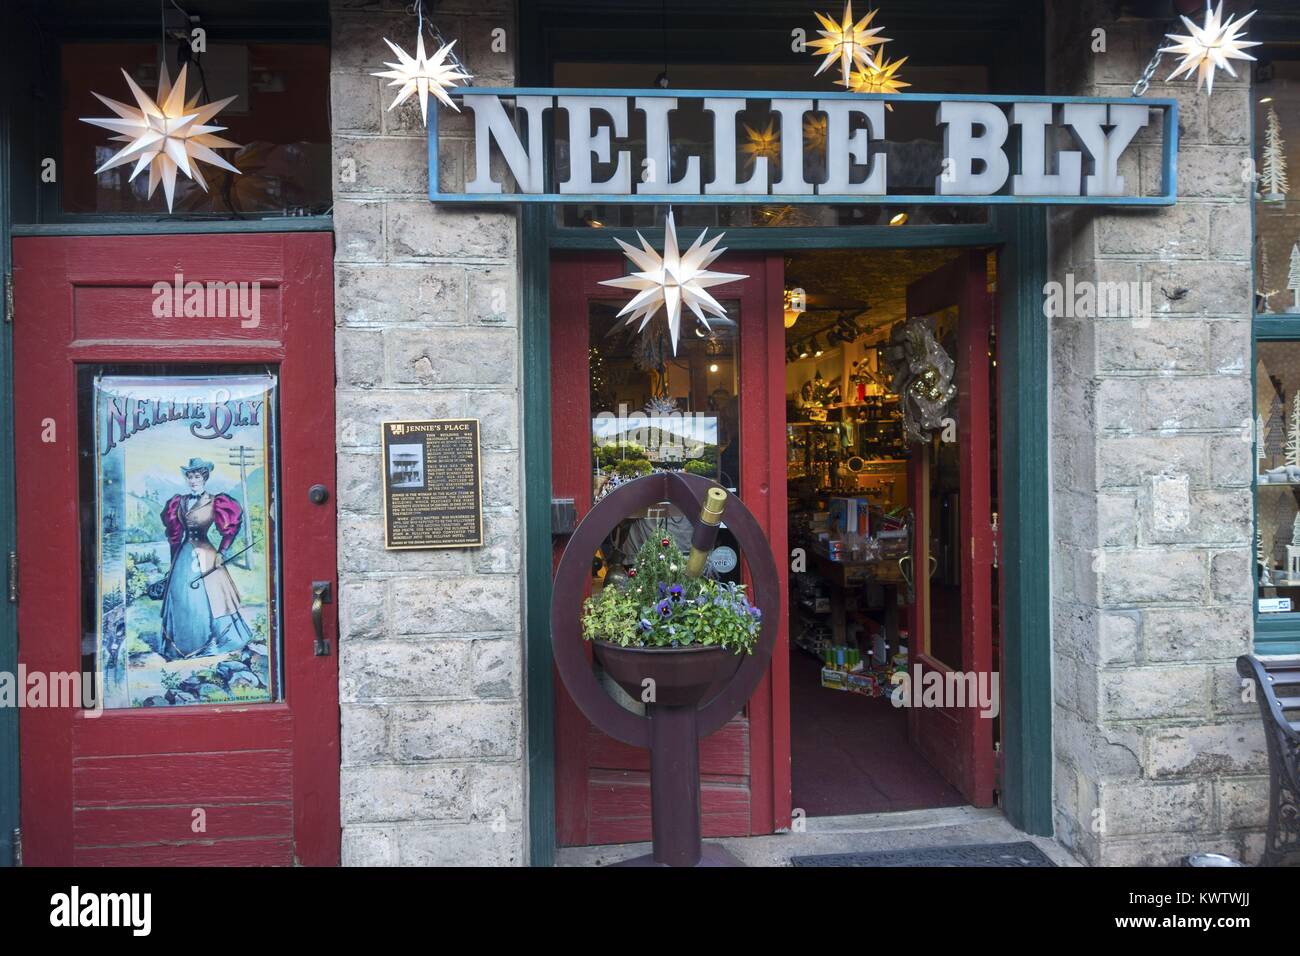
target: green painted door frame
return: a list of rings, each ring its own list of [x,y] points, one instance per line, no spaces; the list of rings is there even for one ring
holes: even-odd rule
[[[995,246],[1000,249],[998,318],[1001,506],[1002,639],[1004,644],[1001,803],[1008,820],[1026,832],[1048,836],[1052,831],[1048,463],[1047,326],[1041,311],[1041,290],[1046,280],[1046,218],[1041,209],[1001,210],[989,227],[876,229],[732,231],[728,236],[728,248],[788,251],[822,248],[896,248],[900,246]],[[521,256],[524,374],[523,384],[526,534],[526,645],[530,860],[533,865],[552,865],[555,852],[554,760],[554,691],[549,641],[551,563],[550,506],[550,441],[549,262],[553,248],[609,250],[611,230],[548,237],[547,223],[554,211],[545,207],[522,209]]]

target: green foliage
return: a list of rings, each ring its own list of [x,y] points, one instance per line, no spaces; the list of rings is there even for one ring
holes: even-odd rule
[[[182,679],[178,672],[163,670],[160,675],[160,683],[164,690],[173,691],[179,689]]]
[[[689,474],[707,477],[712,477],[716,474],[717,468],[716,461],[712,464],[705,460],[696,459],[688,461],[685,465],[683,470]]]
[[[148,577],[139,567],[137,560],[137,553],[128,551],[125,562],[126,598],[128,605],[145,596],[148,585]]]
[[[647,459],[642,458],[638,459],[627,459],[615,465],[613,470],[618,475],[630,478],[649,474],[653,469],[652,463]]]
[[[671,538],[655,536],[647,540],[638,551],[625,584],[608,584],[585,602],[582,619],[584,639],[600,639],[626,647],[669,647],[703,645],[721,646],[738,653],[752,653],[760,631],[761,612],[750,604],[744,586],[705,578],[688,578],[685,573],[686,559],[673,544]]]
[[[593,455],[597,464],[605,471],[626,460],[648,460],[646,449],[638,443],[627,441],[600,444],[593,440]]]

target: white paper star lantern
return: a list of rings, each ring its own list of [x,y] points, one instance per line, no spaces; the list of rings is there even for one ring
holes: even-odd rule
[[[889,38],[877,37],[884,27],[868,28],[877,11],[873,10],[856,22],[853,15],[851,0],[846,4],[840,24],[819,12],[815,14],[825,29],[817,31],[822,38],[808,42],[808,47],[813,54],[826,57],[813,76],[819,75],[838,60],[842,75],[841,84],[848,87],[850,83],[850,74],[854,67],[867,69],[871,59],[870,48],[888,42]]]
[[[456,41],[441,46],[431,58],[426,55],[422,31],[417,37],[416,56],[412,57],[385,37],[384,41],[398,58],[399,63],[385,62],[391,70],[371,74],[378,77],[390,79],[389,87],[401,87],[389,108],[390,111],[411,96],[418,93],[423,123],[427,127],[427,104],[430,93],[447,106],[458,112],[458,108],[444,90],[454,87],[456,81],[471,79],[471,75],[463,72],[455,61],[447,62]]]
[[[600,284],[637,292],[618,314],[628,327],[640,318],[639,332],[643,331],[661,307],[665,309],[674,356],[680,333],[682,305],[687,306],[705,328],[709,328],[707,316],[726,317],[726,309],[705,290],[712,287],[748,278],[744,275],[710,271],[707,267],[727,250],[714,248],[725,233],[720,233],[705,244],[704,231],[684,254],[679,252],[673,216],[670,210],[666,219],[664,252],[661,257],[638,232],[643,249],[637,249],[621,240],[615,239],[639,271],[617,279],[603,280]]]
[[[1241,39],[1246,23],[1256,14],[1254,10],[1238,21],[1233,15],[1225,24],[1222,20],[1223,4],[1221,0],[1216,8],[1211,9],[1211,1],[1207,0],[1205,24],[1199,27],[1186,16],[1180,17],[1189,31],[1189,35],[1167,34],[1167,38],[1175,41],[1174,45],[1161,48],[1160,52],[1180,55],[1183,59],[1167,79],[1171,80],[1185,74],[1189,79],[1194,72],[1197,76],[1198,92],[1204,85],[1207,95],[1211,95],[1216,68],[1226,70],[1233,78],[1237,75],[1229,60],[1255,61],[1255,57],[1244,52],[1245,48],[1261,45],[1259,41],[1249,41]]]
[[[212,148],[238,148],[238,144],[215,135],[226,127],[205,124],[237,97],[233,96],[202,106],[198,105],[198,93],[187,102],[185,96],[187,66],[182,66],[175,86],[171,86],[167,68],[162,64],[156,101],[145,94],[126,71],[121,71],[139,107],[134,108],[96,93],[91,93],[118,115],[116,119],[84,118],[80,120],[118,133],[109,139],[128,144],[96,170],[96,174],[132,162],[137,163],[128,180],[133,180],[147,167],[150,171],[148,195],[151,199],[161,181],[169,212],[172,208],[177,171],[192,179],[206,191],[207,185],[199,168],[199,161],[239,174],[239,170],[214,152]]]

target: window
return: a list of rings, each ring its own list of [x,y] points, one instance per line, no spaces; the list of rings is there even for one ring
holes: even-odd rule
[[[1300,86],[1300,56],[1293,42],[1283,43],[1283,32],[1300,39],[1300,22],[1282,29],[1270,21],[1266,44],[1260,48],[1252,93],[1257,183],[1254,202],[1255,332],[1254,388],[1255,392],[1256,640],[1260,652],[1291,653],[1300,647],[1300,192]]]

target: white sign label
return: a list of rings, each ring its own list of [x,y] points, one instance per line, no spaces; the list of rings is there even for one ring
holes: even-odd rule
[[[661,202],[668,196],[737,202],[801,201],[874,202],[905,200],[985,202],[994,195],[1026,202],[1172,203],[1175,194],[1173,164],[1168,162],[1160,195],[1139,196],[1136,177],[1122,174],[1123,160],[1139,133],[1162,114],[1167,157],[1176,154],[1177,104],[1172,100],[1014,98],[950,99],[930,95],[898,96],[760,94],[712,95],[682,91],[587,92],[578,90],[455,90],[473,124],[473,164],[462,194],[443,193],[435,177],[429,191],[433,200],[509,201],[531,196],[558,202]],[[890,141],[891,121],[913,130],[904,141]],[[918,138],[914,131],[927,115],[935,134]]]
[[[1288,598],[1260,598],[1258,602],[1258,609],[1260,614],[1271,613],[1283,613],[1292,611],[1292,599]]]

